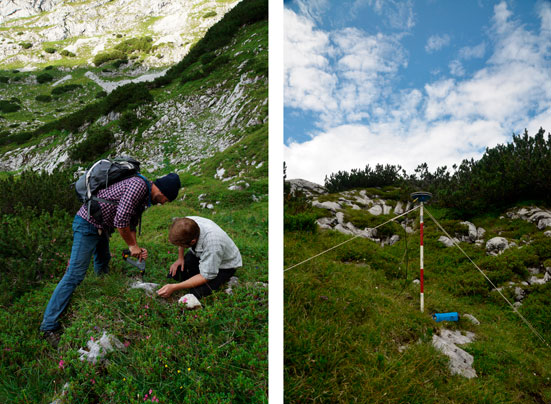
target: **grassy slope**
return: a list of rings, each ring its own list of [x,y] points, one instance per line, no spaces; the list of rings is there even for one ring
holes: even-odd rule
[[[268,325],[267,288],[255,283],[268,281],[267,247],[268,177],[268,124],[263,124],[235,134],[241,141],[192,168],[194,173],[181,174],[184,189],[177,202],[149,209],[144,215],[140,244],[148,249],[150,254],[145,281],[164,284],[169,265],[176,259],[176,249],[167,242],[167,232],[172,216],[197,215],[212,219],[228,232],[241,250],[244,266],[237,273],[241,284],[231,296],[221,292],[203,299],[204,308],[194,312],[183,312],[176,302],[181,293],[166,301],[149,297],[141,290],[127,290],[133,270],[121,261],[120,252],[125,245],[117,234],[111,240],[112,259],[110,275],[98,279],[90,269],[87,277],[77,289],[62,321],[65,331],[58,351],[51,349],[39,336],[38,329],[44,309],[65,267],[58,267],[54,278],[5,307],[0,315],[0,402],[27,403],[49,403],[60,393],[65,382],[71,383],[66,402],[109,402],[116,403],[143,402],[144,395],[151,389],[160,402],[212,403],[217,402],[267,402],[267,361]],[[77,352],[91,337],[99,339],[103,329],[129,344],[127,353],[118,352],[109,355],[109,364],[95,366],[80,362]],[[154,90],[156,101],[164,101],[170,91],[175,94],[191,92],[212,81],[216,83],[221,72],[215,71],[210,77],[181,86],[175,82],[163,91]],[[233,182],[223,182],[213,177],[219,167],[224,167],[228,176],[238,174],[251,186],[232,192],[226,188]],[[245,35],[255,34],[267,37],[267,23],[259,23],[245,29]],[[147,176],[153,178],[171,170],[185,169],[168,164],[163,169]],[[215,206],[213,210],[202,209],[198,197],[203,194],[202,202],[210,202]],[[245,52],[252,43],[240,45]],[[268,89],[259,90],[259,100]],[[71,252],[65,246],[62,255]]]
[[[471,402],[506,403],[551,402],[551,350],[545,348],[495,292],[481,296],[476,290],[486,283],[478,272],[457,249],[446,249],[437,240],[441,234],[433,223],[426,217],[425,248],[425,314],[419,312],[419,287],[410,282],[418,276],[419,255],[418,234],[408,237],[409,271],[405,282],[404,239],[394,246],[382,248],[365,239],[358,239],[285,273],[285,397],[290,402],[441,403],[464,403]],[[476,342],[462,347],[475,356],[474,365],[479,377],[471,380],[449,374],[447,357],[437,352],[430,343],[433,334],[443,327],[475,332]],[[314,234],[303,232],[285,232],[285,268],[301,261],[350,238],[337,232],[320,231]],[[542,235],[533,225],[518,221],[507,224],[495,217],[483,217],[473,222],[487,230],[486,240],[502,230],[504,236],[518,238],[527,233],[536,239]],[[436,323],[430,318],[430,313],[448,311],[472,314],[482,322],[478,327],[463,319],[458,323]],[[479,263],[485,259],[483,249],[463,244],[463,249]],[[446,211],[428,207],[440,222],[446,215]],[[529,298],[548,295],[549,289],[541,288]],[[513,250],[504,254],[506,262],[515,257]],[[534,323],[541,332],[546,329],[543,323]],[[409,347],[401,353],[398,348],[406,343]]]
[[[176,249],[167,242],[167,232],[172,216],[197,215],[211,218],[226,230],[240,248],[245,266],[237,272],[241,285],[231,296],[222,292],[203,299],[204,308],[194,312],[183,312],[176,302],[183,292],[165,301],[149,297],[141,290],[127,290],[131,269],[118,258],[124,244],[117,234],[110,240],[113,257],[111,274],[103,278],[98,278],[91,272],[77,289],[67,312],[63,317],[64,333],[59,350],[55,351],[39,338],[38,328],[44,308],[58,280],[53,279],[41,288],[30,292],[3,310],[0,316],[3,365],[0,380],[0,402],[18,402],[50,403],[65,382],[71,382],[69,402],[111,402],[116,403],[141,402],[151,388],[161,402],[211,403],[216,402],[265,402],[267,398],[267,289],[254,283],[267,281],[267,198],[254,204],[248,191],[227,191],[227,183],[212,179],[210,168],[206,167],[199,177],[183,176],[182,200],[163,206],[153,207],[144,214],[140,244],[150,250],[145,281],[164,284],[167,270],[176,257]],[[92,337],[99,339],[102,329],[129,343],[128,353],[111,353],[108,365],[91,365],[80,362],[77,351]],[[234,201],[217,205],[214,211],[201,210],[196,195],[206,192],[216,194],[224,201]],[[245,138],[267,150],[267,125]],[[266,170],[251,171],[250,182],[258,180],[259,194],[267,194]],[[227,158],[224,151],[214,157],[222,161]],[[66,268],[59,268],[58,273],[60,278]],[[59,360],[66,362],[63,369],[59,367]]]

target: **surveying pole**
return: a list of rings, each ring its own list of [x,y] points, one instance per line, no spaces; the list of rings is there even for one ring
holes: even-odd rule
[[[424,313],[424,251],[423,246],[424,224],[423,211],[424,203],[432,198],[432,194],[428,192],[419,191],[421,192],[415,192],[411,194],[412,200],[420,202],[420,311]]]

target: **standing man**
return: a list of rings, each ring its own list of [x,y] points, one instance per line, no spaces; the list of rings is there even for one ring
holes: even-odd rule
[[[111,256],[109,248],[109,236],[116,228],[128,246],[132,256],[141,259],[147,259],[147,250],[139,247],[136,237],[136,227],[143,211],[152,204],[163,204],[176,198],[181,184],[178,174],[172,173],[156,180],[152,183],[143,177],[136,176],[117,182],[98,192],[96,197],[116,202],[115,204],[99,202],[103,221],[99,223],[87,212],[86,203],[82,206],[76,215],[73,222],[73,244],[69,264],[65,274],[57,286],[46,308],[40,328],[43,332],[43,336],[52,346],[56,347],[60,338],[58,319],[66,308],[74,290],[81,283],[84,278],[93,254],[94,257],[94,270],[97,275],[108,273],[108,266]]]
[[[237,268],[242,266],[242,261],[240,253],[232,239],[215,223],[208,219],[195,216],[179,218],[174,220],[169,232],[169,241],[178,247],[179,258],[171,265],[168,277],[181,282],[176,284],[167,284],[158,290],[157,294],[161,297],[168,298],[173,292],[183,289],[187,289],[199,299],[204,296],[210,295],[213,291],[218,289],[233,276]],[[185,256],[184,251],[189,248]]]

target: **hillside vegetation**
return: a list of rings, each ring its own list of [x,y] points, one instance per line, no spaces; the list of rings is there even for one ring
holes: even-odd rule
[[[56,95],[66,99],[49,101],[70,104],[83,100],[82,108],[66,107],[72,112],[28,131],[13,131],[1,138],[0,157],[6,164],[18,160],[18,170],[0,172],[0,259],[2,263],[0,307],[0,402],[19,403],[96,403],[178,402],[187,403],[267,403],[268,335],[268,265],[267,261],[268,195],[267,50],[267,1],[244,0],[211,29],[227,32],[223,43],[209,42],[208,35],[187,66],[165,78],[163,82],[131,84],[95,99],[96,89],[81,87]],[[176,294],[167,300],[148,296],[143,289],[129,289],[138,272],[121,259],[121,251],[126,245],[117,233],[110,240],[112,256],[109,274],[98,278],[91,270],[76,290],[62,321],[64,332],[57,351],[42,339],[38,330],[46,304],[66,268],[72,242],[71,222],[79,206],[72,185],[77,171],[97,158],[125,153],[142,160],[142,173],[151,180],[172,171],[179,173],[183,187],[177,201],[145,211],[139,243],[150,251],[143,281],[165,284],[168,269],[177,257],[177,249],[168,243],[168,229],[173,217],[196,215],[212,219],[230,235],[242,253],[244,267],[236,272],[239,282],[230,295],[222,290],[202,300],[203,308],[186,312],[177,301],[183,294]],[[107,354],[107,362],[94,364],[81,361],[78,350],[99,339],[104,331],[123,342],[126,349]],[[171,130],[182,123],[178,110],[185,111],[186,125],[196,132]],[[38,101],[20,96],[20,105],[35,108]],[[49,68],[55,80],[63,73]],[[23,170],[24,166],[49,170]],[[238,90],[235,100],[227,96]],[[226,108],[228,116],[216,113]],[[215,60],[217,66],[206,67]]]
[[[513,143],[490,150],[481,160],[463,163],[462,176],[468,167],[473,194],[450,208],[442,192],[452,186],[448,182],[420,184],[418,176],[416,185],[429,188],[436,197],[426,205],[424,220],[424,264],[425,308],[422,314],[419,305],[419,209],[415,210],[373,232],[369,230],[397,216],[399,205],[406,207],[413,185],[399,181],[405,187],[373,182],[364,186],[356,185],[340,192],[330,191],[319,194],[287,188],[285,202],[285,396],[287,402],[436,403],[551,403],[551,347],[551,316],[548,311],[551,300],[551,235],[545,222],[530,221],[522,212],[549,212],[550,202],[544,196],[545,189],[532,189],[531,194],[509,193],[507,201],[495,203],[496,187],[510,192],[519,172],[525,173],[526,182],[535,184],[541,178],[540,165],[533,165],[534,172],[524,171],[528,164],[520,146],[530,144],[533,156],[547,153],[549,142],[541,142],[542,133],[535,138],[515,137]],[[473,367],[477,377],[469,378],[451,373],[448,357],[435,348],[433,340],[446,334],[445,330],[458,331],[464,336],[474,333],[474,341],[459,347],[474,357]],[[528,327],[512,308],[457,247],[447,247],[441,231],[426,211],[431,213],[473,261],[544,339],[546,344]],[[510,156],[507,165],[518,169],[500,172],[500,182],[477,182],[482,174],[489,176],[491,163]],[[431,314],[458,311],[459,322],[434,322]],[[493,255],[487,244],[496,237],[503,237],[510,247]],[[454,182],[457,193],[466,192],[467,180],[459,175],[466,183]],[[476,230],[474,235],[460,214],[469,211],[469,220]],[[383,165],[364,178],[390,172]],[[327,188],[336,184],[335,179],[346,177],[341,173],[326,181]],[[300,265],[294,266],[340,244],[344,244]],[[481,324],[475,325],[465,314],[473,315]],[[329,224],[335,230],[322,230]]]

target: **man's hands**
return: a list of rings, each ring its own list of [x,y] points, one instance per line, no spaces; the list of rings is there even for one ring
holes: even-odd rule
[[[129,246],[130,253],[132,257],[138,258],[140,262],[141,261],[147,259],[148,253],[146,249],[142,248],[140,248],[137,244],[135,245]]]
[[[178,258],[171,266],[169,272],[172,277],[174,277],[175,276],[177,271],[178,271],[178,267],[182,267],[179,269],[183,270],[184,268],[184,259],[182,258]]]
[[[172,293],[176,290],[175,286],[177,286],[174,284],[167,284],[157,291],[158,296],[165,298],[166,298],[170,297]]]

